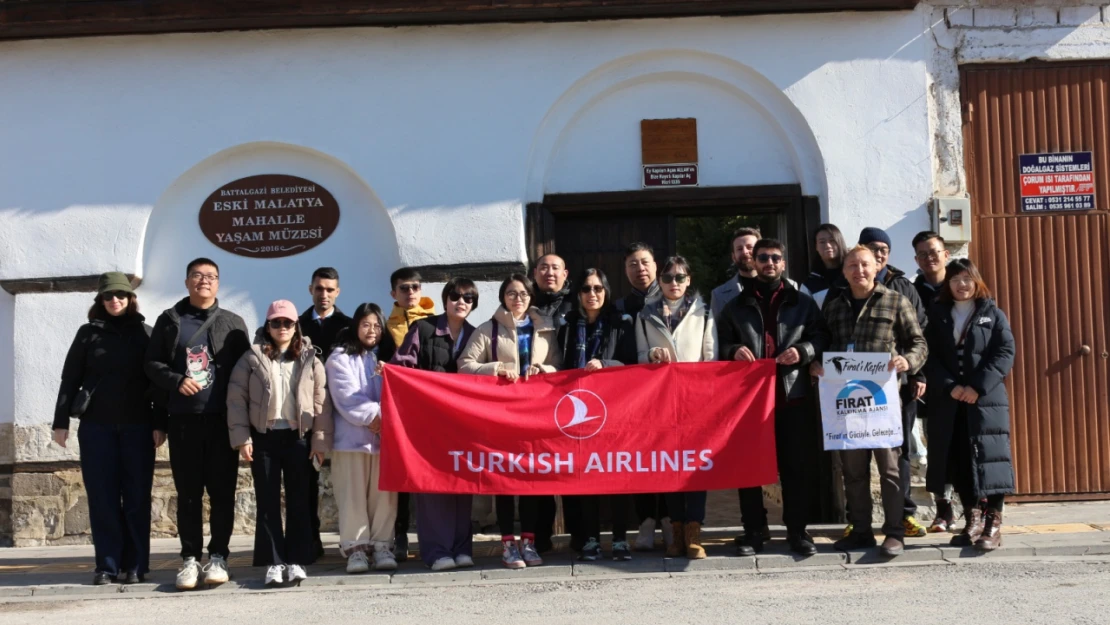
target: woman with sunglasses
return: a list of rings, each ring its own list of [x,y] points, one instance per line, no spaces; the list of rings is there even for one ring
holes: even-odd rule
[[[478,303],[479,294],[475,284],[467,278],[455,277],[448,281],[442,292],[443,314],[418,320],[412,326],[391,360],[393,364],[429,371],[448,373],[457,373],[457,359],[476,328],[465,320]],[[417,529],[420,557],[434,572],[473,566],[472,540],[470,519],[473,497],[468,494],[429,494],[415,494]]]
[[[599,268],[585,269],[574,283],[579,285],[578,305],[565,316],[566,323],[559,331],[558,342],[562,349],[563,357],[562,370],[579,369],[591,372],[606,368],[637,363],[635,336],[631,319],[617,311],[612,303],[610,287],[606,275]],[[573,525],[571,544],[575,546],[582,545],[579,551],[579,560],[596,561],[601,557],[600,538],[601,534],[600,511],[602,499],[609,498],[613,527],[612,559],[620,561],[631,560],[631,551],[627,538],[627,522],[632,506],[632,495],[593,495],[589,496],[564,496],[564,510],[580,509],[580,522]],[[577,499],[577,505],[567,500]]]
[[[88,322],[79,328],[64,362],[53,424],[53,440],[62,447],[67,445],[71,416],[81,420],[78,432],[82,476],[87,496],[90,523],[95,552],[94,586],[115,582],[129,584],[141,582],[149,571],[151,504],[155,451],[166,439],[165,413],[156,411],[147,397],[148,383],[143,367],[151,330],[139,312],[137,298],[127,276],[112,271],[99,277],[98,292],[87,314]]]
[[[330,408],[325,389],[325,372],[309,340],[301,335],[296,307],[289,300],[277,300],[268,307],[265,324],[256,334],[254,344],[239,360],[231,375],[227,395],[227,414],[231,446],[238,449],[242,459],[250,463],[257,506],[253,566],[266,566],[265,585],[274,587],[285,583],[299,585],[307,576],[304,567],[315,561],[316,556],[309,499],[310,472],[305,458],[313,457],[321,463],[325,452]],[[282,488],[284,484],[285,528],[282,522]],[[314,430],[313,441],[306,440],[306,433]]]
[[[954,546],[973,546],[982,551],[991,551],[1001,546],[1002,511],[1005,495],[1013,492],[1015,485],[1011,459],[1009,403],[1004,381],[1014,365],[1015,341],[1006,316],[993,301],[989,290],[974,264],[969,259],[958,259],[947,264],[937,303],[931,307],[925,332],[929,353],[925,367],[930,411],[927,425],[928,449],[927,487],[930,492],[942,492],[946,484],[953,485],[964,507],[965,528],[950,541]]]
[[[332,447],[331,475],[337,507],[341,555],[347,558],[347,573],[365,573],[371,568],[368,556],[372,557],[374,570],[388,571],[397,569],[396,558],[391,549],[398,509],[398,493],[379,490],[382,377],[379,373],[377,351],[386,329],[386,322],[381,310],[375,303],[363,303],[355,310],[350,326],[340,332],[337,343],[326,363],[330,394],[335,410],[333,421],[334,439]]]
[[[662,297],[644,306],[635,323],[638,363],[660,363],[713,361],[717,359],[717,341],[715,325],[709,310],[697,292],[689,289],[691,279],[689,263],[681,256],[671,256],[663,265],[659,275]],[[674,541],[665,553],[669,557],[705,558],[706,554],[700,542],[700,527],[704,521],[707,496],[706,491],[667,493],[667,506],[671,516]]]
[[[500,376],[511,382],[534,375],[556,371],[560,358],[555,328],[551,319],[540,314],[531,304],[534,292],[531,280],[523,274],[514,273],[501,283],[499,294],[500,305],[491,319],[480,326],[474,331],[458,360],[458,372],[463,373]],[[512,495],[497,495],[495,502],[498,523],[502,535],[503,565],[512,569],[542,565],[543,561],[534,545],[542,496],[519,495],[519,512],[521,527],[521,540],[518,547],[514,532],[514,524],[516,504]]]

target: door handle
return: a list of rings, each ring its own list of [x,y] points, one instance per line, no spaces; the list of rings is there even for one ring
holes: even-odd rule
[[[1082,345],[1079,350],[1079,353],[1084,356],[1090,355],[1092,351],[1091,347],[1088,345]]]

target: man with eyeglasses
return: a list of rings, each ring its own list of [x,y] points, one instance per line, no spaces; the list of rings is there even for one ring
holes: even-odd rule
[[[907,537],[924,537],[928,531],[916,518],[917,506],[911,495],[911,476],[910,449],[911,433],[917,417],[918,400],[926,393],[925,375],[919,372],[907,377],[902,375],[900,393],[904,438],[899,464],[904,502],[904,512],[903,523]],[[916,289],[902,271],[888,264],[891,248],[891,239],[883,229],[868,227],[861,231],[859,244],[868,247],[875,255],[878,269],[875,281],[905,297],[915,310],[919,325],[923,329],[926,323],[926,311]]]
[[[160,315],[155,323],[146,355],[145,372],[161,393],[156,399],[169,413],[169,442],[171,469],[177,495],[177,522],[183,565],[176,578],[176,587],[183,590],[195,588],[202,571],[198,563],[203,555],[202,500],[206,490],[210,501],[210,522],[209,561],[203,568],[203,584],[212,586],[229,580],[227,561],[234,520],[235,493],[238,477],[238,452],[231,447],[226,412],[226,397],[229,378],[234,366],[250,345],[247,326],[241,317],[218,306],[219,269],[215,261],[199,257],[187,265],[185,285],[189,295]]]
[[[314,305],[300,315],[298,320],[303,335],[309,339],[321,362],[326,362],[338,333],[350,324],[351,318],[338,309],[335,303],[340,293],[339,273],[333,267],[320,267],[313,272],[309,289]],[[319,474],[310,458],[306,458],[309,476],[308,501],[312,517],[312,530],[317,558],[325,555],[320,533],[320,523],[318,507],[319,493]],[[306,433],[306,439],[311,440],[312,431]]]
[[[577,298],[570,295],[571,286],[568,280],[569,273],[564,259],[555,254],[545,254],[535,261],[532,276],[536,288],[531,306],[535,307],[540,314],[550,319],[557,330],[565,324],[565,317],[577,304]],[[546,497],[541,499],[538,515],[538,526],[535,543],[537,550],[541,553],[549,551],[553,546],[551,538],[557,510],[554,498]],[[564,510],[564,518],[569,526],[575,523],[581,516],[577,509]],[[570,500],[564,500],[564,505],[569,504],[573,508],[575,504]],[[558,362],[563,362],[561,353],[558,357]]]
[[[816,493],[815,458],[807,456],[808,438],[816,435],[811,428],[816,419],[813,391],[805,369],[811,362],[818,361],[828,342],[828,336],[822,316],[813,298],[785,280],[785,245],[774,239],[761,239],[752,247],[756,278],[739,295],[728,303],[716,319],[721,360],[753,361],[764,358],[774,358],[777,365],[775,415],[776,450],[783,502],[783,515],[790,550],[802,556],[812,556],[818,551],[806,530],[810,504]],[[751,556],[763,551],[767,518],[761,486],[738,490],[745,535],[737,541],[737,555]]]

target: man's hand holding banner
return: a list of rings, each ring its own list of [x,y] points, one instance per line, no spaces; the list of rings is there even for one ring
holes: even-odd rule
[[[774,434],[775,363],[767,359],[755,362],[683,363],[613,367],[590,373],[577,370],[537,376],[514,383],[493,377],[435,373],[392,366],[385,367],[382,406],[383,421],[381,489],[402,492],[497,494],[591,494],[694,491],[758,486],[777,482]]]

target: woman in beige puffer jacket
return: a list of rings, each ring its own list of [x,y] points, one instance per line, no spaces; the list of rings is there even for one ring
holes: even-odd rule
[[[717,337],[713,318],[708,307],[696,292],[690,292],[691,275],[688,262],[680,255],[668,259],[663,265],[658,278],[662,296],[657,300],[647,303],[635,321],[636,337],[639,363],[701,362],[717,360]],[[686,556],[693,559],[705,558],[706,554],[700,543],[700,528],[704,520],[707,495],[705,491],[672,493],[665,495],[674,533],[674,541],[667,551],[669,557]]]
[[[298,583],[307,577],[303,567],[316,560],[309,500],[309,456],[321,462],[332,430],[330,402],[327,398],[325,371],[308,339],[301,334],[294,305],[285,299],[270,305],[265,326],[259,329],[253,346],[241,357],[232,373],[227,394],[227,412],[231,445],[239,450],[242,458],[250,462],[257,504],[253,566],[268,566],[266,584]],[[286,527],[283,532],[281,503],[284,482]],[[311,443],[305,436],[313,431]]]

